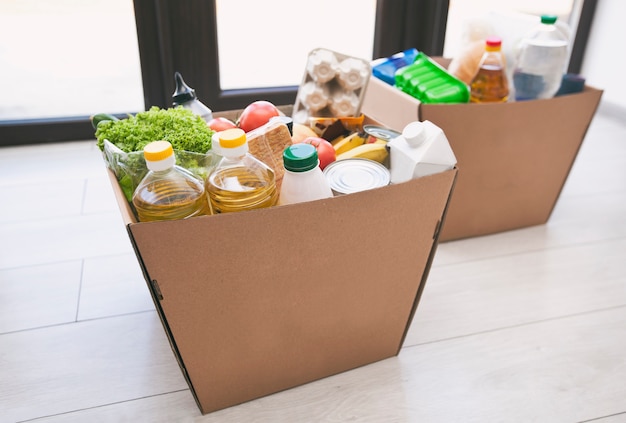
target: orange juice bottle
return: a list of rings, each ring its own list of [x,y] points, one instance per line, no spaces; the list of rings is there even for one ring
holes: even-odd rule
[[[485,51],[481,59],[477,73],[473,78],[470,85],[471,96],[469,102],[478,103],[507,102],[509,91],[505,60],[501,50],[501,38],[492,36],[487,38],[485,44]]]

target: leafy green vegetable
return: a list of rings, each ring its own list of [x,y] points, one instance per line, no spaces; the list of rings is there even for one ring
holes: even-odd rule
[[[153,141],[165,140],[170,142],[174,150],[181,150],[198,153],[205,153],[211,149],[211,139],[213,132],[202,119],[189,110],[179,106],[175,108],[163,109],[154,106],[147,111],[140,112],[125,119],[103,121],[98,124],[95,134],[99,148],[104,151],[104,139],[108,140],[124,152],[142,151],[145,145]]]

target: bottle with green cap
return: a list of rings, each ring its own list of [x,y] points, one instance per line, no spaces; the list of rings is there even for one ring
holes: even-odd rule
[[[213,117],[211,109],[204,104],[198,99],[194,89],[187,85],[179,72],[175,72],[175,84],[176,86],[175,91],[172,96],[173,100],[173,106],[182,106],[185,108],[189,109],[195,114],[199,116],[208,123]]]
[[[233,212],[270,207],[276,205],[278,197],[275,174],[274,170],[248,152],[246,133],[241,128],[232,128],[217,133],[213,140],[219,142],[219,153],[223,157],[207,178],[206,185],[210,208],[214,214]]]
[[[183,219],[210,213],[205,193],[204,182],[187,170],[177,165],[172,145],[167,141],[154,141],[144,146],[144,155],[148,169],[148,172],[136,188],[132,197],[132,203],[134,207],[139,221],[143,222],[150,221]]]
[[[328,182],[319,165],[319,160],[316,148],[312,145],[307,143],[296,143],[286,148],[283,153],[283,160],[285,171],[282,182],[278,204],[282,205],[310,201],[332,197],[333,194]]]
[[[568,63],[569,47],[569,30],[566,24],[559,23],[555,15],[543,15],[540,22],[527,36],[522,39],[516,58],[513,75],[513,85],[515,92],[515,99],[518,101],[540,99],[545,99],[553,97],[560,87]]]

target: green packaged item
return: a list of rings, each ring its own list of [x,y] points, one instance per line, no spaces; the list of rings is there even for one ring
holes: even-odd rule
[[[395,86],[404,92],[418,99],[423,103],[469,103],[470,95],[469,87],[464,82],[447,72],[447,70],[435,62],[430,57],[419,51],[415,61],[411,64],[397,70],[395,74]]]

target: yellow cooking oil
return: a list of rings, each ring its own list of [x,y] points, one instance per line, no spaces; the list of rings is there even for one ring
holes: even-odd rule
[[[276,187],[275,174],[273,170],[248,152],[248,146],[245,132],[237,127],[220,132],[218,137],[219,147],[217,152],[223,156],[220,162],[207,178],[206,189],[209,200],[209,205],[213,214],[225,213],[269,207],[276,205],[279,193]]]
[[[205,214],[210,214],[203,181],[187,170],[175,164],[175,157],[171,144],[166,141],[156,141],[147,145],[144,149],[144,155],[148,169],[148,172],[134,191],[132,202],[139,221],[144,222],[150,221],[182,219]]]

